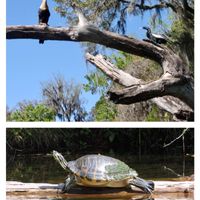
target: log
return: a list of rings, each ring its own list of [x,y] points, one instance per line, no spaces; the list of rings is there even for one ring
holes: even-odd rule
[[[169,200],[180,199],[184,199],[187,197],[188,200],[192,200],[194,192],[194,181],[186,181],[182,182],[178,181],[155,181],[155,191],[151,194],[146,194],[137,188],[132,188],[132,190],[125,188],[92,188],[76,186],[72,188],[69,193],[61,194],[60,191],[62,184],[35,183],[26,183],[11,181],[6,181],[6,188],[7,200],[27,199],[27,200],[31,199],[37,200],[35,199],[64,198],[108,198],[124,198],[131,199],[129,198],[136,199],[143,198],[143,199],[151,197],[152,199],[154,198],[157,200],[163,200],[167,198]]]

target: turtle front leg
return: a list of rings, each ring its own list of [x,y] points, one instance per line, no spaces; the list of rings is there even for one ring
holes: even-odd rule
[[[70,188],[74,185],[75,185],[75,179],[74,175],[69,175],[65,181],[63,187],[61,191],[63,193],[69,192]]]

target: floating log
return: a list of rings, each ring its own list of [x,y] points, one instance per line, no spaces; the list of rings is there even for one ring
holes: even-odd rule
[[[137,188],[134,187],[133,190],[126,188],[94,188],[82,187],[76,186],[72,188],[69,193],[61,194],[60,191],[62,184],[35,183],[24,183],[20,182],[8,181],[6,184],[6,188],[7,200],[28,199],[26,200],[32,199],[31,200],[55,198],[87,198],[115,198],[140,199],[154,199],[158,200],[171,199],[185,199],[192,200],[193,198],[194,186],[194,182],[192,181],[179,182],[175,181],[155,181],[155,190],[152,195],[146,194]]]

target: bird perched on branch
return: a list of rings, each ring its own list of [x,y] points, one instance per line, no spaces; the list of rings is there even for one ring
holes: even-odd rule
[[[42,0],[41,4],[39,8],[38,14],[39,18],[39,25],[43,25],[48,26],[48,21],[50,16],[50,12],[48,7],[47,0]],[[39,42],[41,44],[45,43],[44,42],[44,40],[40,39]]]
[[[148,39],[152,42],[156,44],[165,44],[167,41],[165,37],[161,35],[152,33],[150,28],[148,27],[143,27],[143,29],[147,30],[146,35]]]

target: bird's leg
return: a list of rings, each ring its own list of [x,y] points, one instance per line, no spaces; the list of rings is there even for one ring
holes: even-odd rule
[[[49,24],[40,22],[39,25],[45,28],[46,28],[50,25]]]
[[[49,25],[46,23],[41,23],[39,24],[43,30],[47,30]]]
[[[73,175],[68,175],[68,176],[64,183],[63,187],[61,191],[63,193],[68,192],[70,189],[75,183],[75,176]]]
[[[39,25],[44,26],[46,26],[48,24],[41,22],[40,21]]]
[[[48,29],[48,26],[50,25],[46,24],[45,23],[44,30]]]

